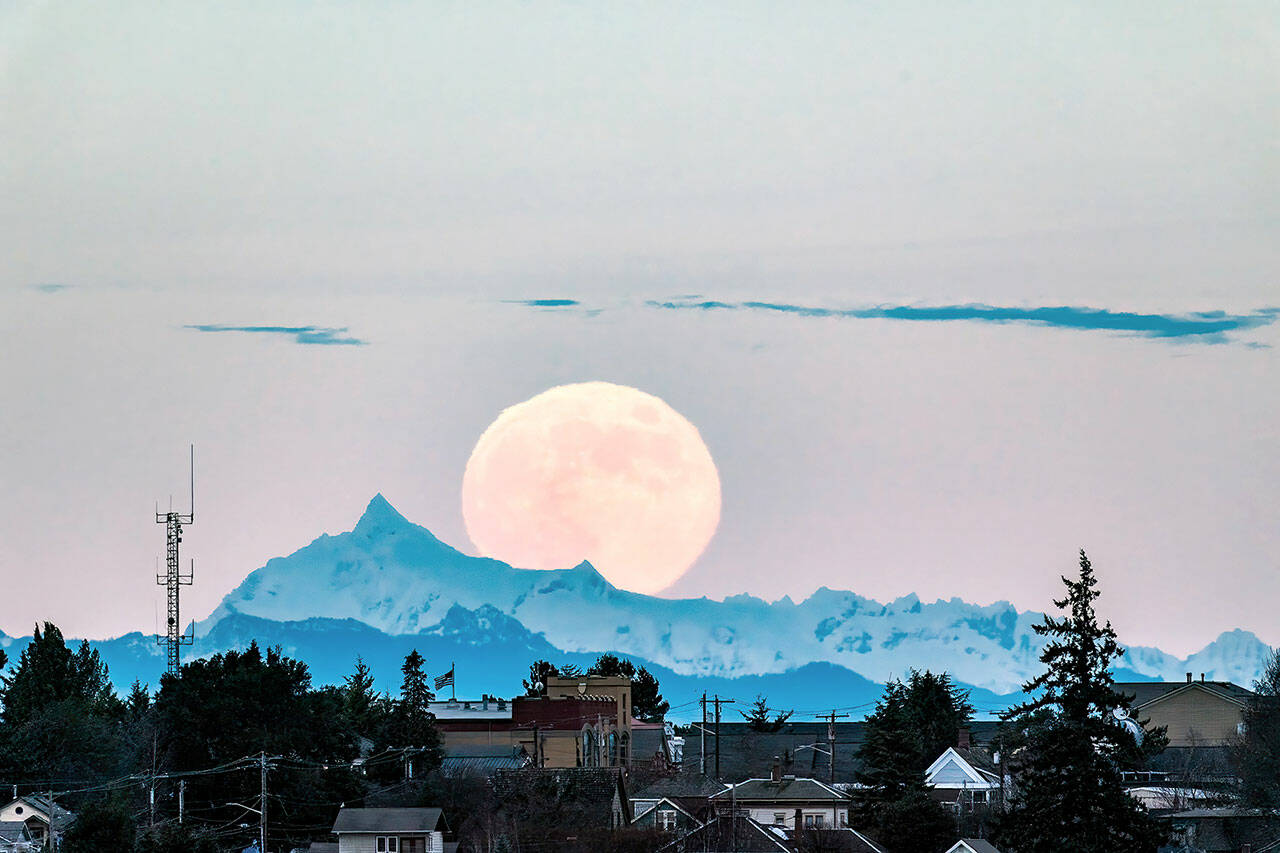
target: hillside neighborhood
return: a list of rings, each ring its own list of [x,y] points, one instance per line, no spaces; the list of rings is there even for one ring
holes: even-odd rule
[[[376,691],[372,672],[353,648],[354,670],[337,686],[314,686],[305,663],[256,644],[184,663],[152,692],[141,682],[120,699],[96,650],[68,645],[55,625],[45,624],[5,673],[0,730],[0,778],[11,797],[0,811],[0,853],[116,851],[295,853],[491,853],[525,851],[968,853],[1111,850],[1175,853],[1259,853],[1280,850],[1280,655],[1274,652],[1260,681],[1248,687],[1190,672],[1178,681],[1114,682],[1109,669],[1123,652],[1093,614],[1096,581],[1082,552],[1079,578],[1067,579],[1062,617],[1044,617],[1044,672],[1027,684],[1024,704],[983,719],[948,674],[918,668],[885,686],[873,709],[794,710],[771,707],[767,697],[698,696],[692,725],[675,723],[656,678],[624,657],[602,653],[590,667],[534,660],[523,683],[470,697],[456,695],[455,666],[435,677],[416,651],[404,659],[398,693]]]

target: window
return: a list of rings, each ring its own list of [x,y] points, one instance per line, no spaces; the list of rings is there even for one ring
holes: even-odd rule
[[[395,836],[377,836],[375,846],[376,853],[399,853],[399,838]]]
[[[676,828],[676,814],[674,810],[668,809],[658,810],[657,817],[657,825],[660,830],[666,832],[673,832]]]
[[[823,815],[819,814],[809,814],[803,816],[803,820],[805,828],[822,828],[824,824]]]
[[[776,812],[773,816],[775,825],[785,825],[787,816],[785,812]]]

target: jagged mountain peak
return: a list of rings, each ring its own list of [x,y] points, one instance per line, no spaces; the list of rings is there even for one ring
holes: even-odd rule
[[[927,604],[911,594],[885,604],[846,591],[821,588],[799,604],[787,598],[771,603],[747,593],[715,600],[658,598],[615,588],[586,560],[569,569],[545,571],[526,569],[457,551],[399,513],[379,493],[351,533],[322,537],[291,555],[270,560],[228,595],[204,626],[239,612],[271,620],[353,619],[391,635],[469,638],[535,636],[565,653],[586,654],[610,651],[644,659],[687,676],[741,677],[786,672],[818,661],[842,666],[876,681],[912,667],[947,671],[960,682],[1001,693],[1013,691],[1040,670],[1042,639],[1033,632],[1040,614],[1020,611],[1005,601],[980,606],[955,599]],[[1264,644],[1248,632],[1229,632],[1187,660],[1153,649],[1134,648],[1125,661],[1135,677],[1165,677],[1194,669],[1247,685],[1256,674]]]
[[[371,499],[353,531],[358,535],[374,535],[381,532],[389,532],[397,529],[415,527],[403,515],[399,513],[383,495],[379,492]]]

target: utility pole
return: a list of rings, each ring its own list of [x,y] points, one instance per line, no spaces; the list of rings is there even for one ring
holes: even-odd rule
[[[178,821],[179,825],[182,825],[184,821],[185,797],[185,779],[179,781],[178,808]]]
[[[149,793],[149,826],[154,829],[155,823],[155,796],[156,778],[153,774],[151,778]]]
[[[49,827],[48,850],[52,853],[56,850],[56,807],[54,801],[54,793],[51,787],[48,792],[49,816]]]
[[[720,746],[719,742],[721,711],[721,704],[734,704],[736,700],[728,699],[722,699],[715,693],[713,700],[715,707],[715,778],[719,781],[721,777],[720,766]]]
[[[701,700],[702,720],[700,731],[700,775],[705,777],[706,773],[706,756],[705,741],[707,722],[707,696],[704,690]]]
[[[260,815],[260,846],[262,853],[267,853],[267,762],[264,750],[260,755],[261,802]]]
[[[848,714],[838,714],[834,709],[826,715],[820,715],[820,718],[828,720],[828,743],[830,751],[830,782],[834,784],[835,778],[836,742],[835,720],[838,718],[845,718],[851,716]]]

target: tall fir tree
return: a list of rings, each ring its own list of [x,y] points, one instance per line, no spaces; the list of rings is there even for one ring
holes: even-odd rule
[[[0,761],[11,778],[27,778],[37,771],[48,776],[92,779],[115,775],[126,759],[122,735],[125,707],[113,691],[106,668],[96,651],[83,641],[75,650],[68,647],[59,628],[48,621],[34,629],[32,640],[22,652],[14,669],[0,681],[4,714],[0,718]]]
[[[919,743],[918,762],[921,770],[925,769],[949,747],[957,746],[959,730],[969,725],[974,709],[969,700],[969,692],[956,686],[947,672],[936,674],[927,669],[923,672],[912,669],[905,687],[904,701],[911,726]]]
[[[395,704],[392,725],[392,733],[395,746],[414,749],[414,772],[420,772],[438,767],[443,759],[441,740],[429,707],[434,695],[429,688],[424,668],[425,660],[414,648],[406,657],[402,666],[402,682],[400,695]]]
[[[1047,669],[1022,687],[1033,699],[1007,712],[1005,721],[1018,736],[1019,746],[1008,758],[1017,773],[1010,809],[997,820],[998,841],[1018,853],[1058,853],[1064,849],[1082,853],[1151,853],[1165,838],[1160,825],[1121,787],[1121,766],[1134,755],[1134,738],[1112,716],[1115,709],[1129,709],[1132,698],[1116,691],[1110,667],[1124,653],[1109,622],[1099,626],[1093,605],[1099,594],[1091,563],[1082,549],[1079,555],[1079,575],[1076,579],[1062,578],[1068,594],[1053,604],[1066,614],[1058,618],[1047,615],[1033,630],[1049,639],[1039,658]]]
[[[940,805],[929,797],[924,775],[924,755],[917,718],[908,704],[908,688],[896,680],[888,684],[873,713],[867,717],[863,743],[858,752],[861,767],[855,777],[860,786],[853,807],[855,821],[866,828],[892,853],[938,853],[953,840],[954,825]]]
[[[1254,684],[1254,692],[1244,712],[1243,731],[1232,749],[1239,786],[1238,795],[1241,805],[1250,808],[1280,811],[1280,649],[1274,649],[1266,659],[1262,675]]]

